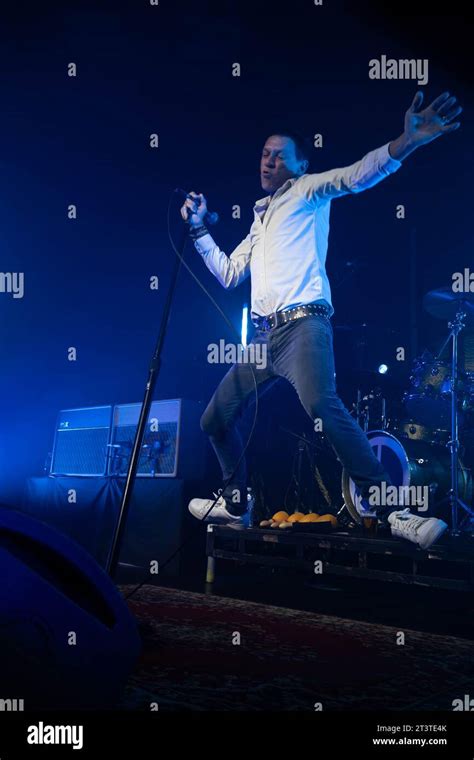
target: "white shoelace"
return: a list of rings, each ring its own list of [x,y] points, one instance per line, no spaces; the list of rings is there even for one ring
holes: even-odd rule
[[[409,508],[408,508],[398,513],[396,525],[395,523],[394,527],[398,529],[397,523],[400,522],[400,528],[403,532],[407,532],[413,535],[417,533],[418,529],[423,522],[425,518],[419,517],[421,516],[411,514]]]

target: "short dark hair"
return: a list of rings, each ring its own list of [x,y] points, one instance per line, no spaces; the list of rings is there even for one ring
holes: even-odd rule
[[[277,136],[286,137],[292,140],[295,146],[295,153],[298,160],[307,160],[310,164],[311,160],[312,152],[310,141],[300,132],[290,129],[283,128],[272,132],[267,136],[269,137],[273,135]]]

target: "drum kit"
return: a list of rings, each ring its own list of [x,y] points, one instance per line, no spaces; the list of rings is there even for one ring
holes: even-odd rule
[[[446,321],[448,328],[447,336],[436,356],[426,351],[414,361],[410,378],[410,387],[403,395],[399,408],[391,418],[387,413],[387,402],[379,388],[363,396],[359,390],[357,400],[353,405],[353,413],[366,432],[374,452],[389,473],[392,483],[407,498],[420,489],[424,489],[428,499],[417,502],[400,501],[398,508],[410,507],[411,511],[425,517],[436,516],[446,520],[450,526],[451,535],[456,536],[474,529],[474,511],[472,507],[473,489],[471,471],[460,458],[466,453],[460,440],[474,428],[474,373],[460,367],[458,345],[458,339],[468,320],[474,325],[474,293],[454,293],[449,287],[427,292],[423,302],[424,308],[432,317]],[[356,523],[363,524],[365,517],[374,517],[375,513],[366,509],[355,484],[344,469],[342,475],[342,490],[346,509]],[[370,429],[375,418],[377,429]]]

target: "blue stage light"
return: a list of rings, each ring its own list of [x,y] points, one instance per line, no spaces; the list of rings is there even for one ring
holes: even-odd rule
[[[378,368],[378,372],[381,374],[386,374],[388,371],[388,366],[385,364],[380,364]]]
[[[244,304],[242,312],[241,340],[242,346],[247,347],[248,318],[248,308],[247,304]]]

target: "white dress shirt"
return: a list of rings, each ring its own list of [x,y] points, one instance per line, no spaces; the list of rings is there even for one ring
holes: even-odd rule
[[[195,247],[202,256],[208,268],[225,288],[234,288],[251,275],[251,316],[265,316],[281,310],[316,302],[326,302],[333,313],[330,287],[325,267],[328,244],[330,205],[332,199],[351,193],[356,193],[372,187],[399,168],[402,163],[390,156],[387,143],[348,167],[340,168],[290,179],[271,196],[258,200],[254,207],[254,219],[248,235],[228,256],[219,248],[209,233],[195,240]]]

